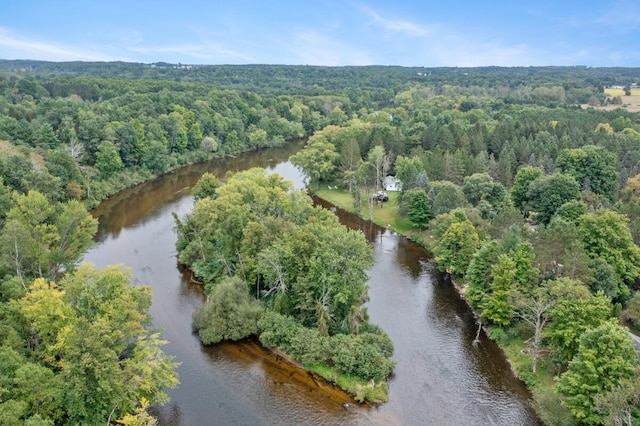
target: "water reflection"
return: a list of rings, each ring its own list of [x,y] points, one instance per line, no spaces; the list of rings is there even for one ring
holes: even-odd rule
[[[266,353],[254,341],[203,347],[191,329],[191,313],[204,302],[201,287],[193,283],[189,272],[177,268],[173,211],[182,216],[192,209],[192,200],[187,191],[206,170],[222,177],[229,170],[236,171],[251,167],[265,167],[276,171],[300,186],[303,179],[285,159],[299,148],[289,146],[280,150],[265,151],[233,159],[193,166],[124,192],[103,203],[93,213],[101,222],[96,245],[85,258],[101,267],[122,262],[131,267],[136,283],[153,285],[153,323],[164,330],[163,337],[170,342],[163,349],[182,363],[179,369],[181,385],[170,391],[171,402],[155,411],[162,425],[247,424],[350,424],[525,425],[538,423],[527,402],[528,394],[522,384],[514,378],[504,357],[494,343],[483,338],[478,346],[472,344],[476,331],[471,312],[442,275],[434,269],[428,253],[416,244],[390,231],[335,209],[342,222],[365,233],[375,250],[376,262],[370,272],[370,301],[367,305],[372,322],[380,325],[388,332],[395,344],[397,366],[390,382],[390,402],[379,407],[360,407],[342,392],[331,387],[320,386],[304,373],[275,356]],[[351,404],[347,410],[341,405],[348,400]]]

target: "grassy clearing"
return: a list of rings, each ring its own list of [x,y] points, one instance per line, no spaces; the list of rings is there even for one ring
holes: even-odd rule
[[[374,206],[373,213],[373,222],[379,226],[386,227],[394,231],[413,239],[424,242],[430,239],[429,232],[415,228],[411,224],[408,218],[401,215],[399,211],[398,200],[399,192],[388,192],[389,197],[389,201],[385,202],[380,206]],[[363,201],[363,206],[359,211],[355,211],[352,195],[344,188],[340,186],[338,189],[329,189],[325,187],[319,189],[315,194],[319,197],[346,211],[368,220],[370,219],[368,206]]]

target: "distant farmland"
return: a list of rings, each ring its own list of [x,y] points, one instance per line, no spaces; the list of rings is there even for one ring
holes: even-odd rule
[[[623,108],[631,112],[640,112],[640,87],[632,87],[630,96],[626,96],[623,89],[613,88],[605,88],[604,93],[611,97],[615,97],[620,96],[622,101],[622,105],[607,105],[600,108],[606,110],[612,110],[618,108]]]
[[[625,94],[623,89],[613,88],[605,88],[604,91],[606,94],[613,97],[618,96],[625,97]],[[632,87],[634,88],[631,88],[631,96],[633,96],[640,95],[640,88],[636,87]]]

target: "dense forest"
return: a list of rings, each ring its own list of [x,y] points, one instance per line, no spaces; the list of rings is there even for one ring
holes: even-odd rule
[[[605,86],[635,86],[640,78],[639,69],[574,67],[460,68],[229,66],[189,66],[180,64],[62,63],[0,60],[0,242],[1,250],[0,417],[4,423],[56,424],[145,423],[147,405],[164,401],[164,388],[177,384],[174,361],[160,350],[162,342],[148,324],[149,289],[129,286],[128,273],[116,267],[102,271],[77,264],[97,228],[85,210],[118,191],[186,164],[309,137],[306,147],[291,160],[310,176],[312,191],[322,182],[337,183],[353,196],[353,205],[373,215],[385,175],[394,175],[402,184],[397,206],[409,233],[433,249],[437,264],[458,282],[488,333],[505,348],[519,375],[532,389],[540,416],[548,424],[638,424],[640,381],[636,352],[622,324],[640,326],[640,116],[622,108],[628,97],[607,96]],[[332,365],[341,373],[383,382],[390,370],[393,346],[381,329],[367,322],[364,272],[372,260],[364,240],[340,227],[331,215],[313,208],[305,195],[294,195],[287,183],[254,170],[218,181],[208,176],[196,187],[198,202],[191,216],[178,220],[180,261],[189,264],[206,286],[210,302],[194,317],[194,325],[205,342],[256,334],[266,346],[278,346],[309,366]],[[218,332],[226,311],[237,314],[228,334]],[[345,273],[352,277],[348,285],[335,277]],[[240,223],[212,222],[211,216]],[[319,268],[334,261],[333,269]]]

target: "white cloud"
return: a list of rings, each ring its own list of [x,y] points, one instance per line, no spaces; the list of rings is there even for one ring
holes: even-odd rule
[[[0,49],[3,53],[3,59],[27,59],[36,58],[41,60],[58,61],[106,61],[123,60],[123,58],[118,58],[92,50],[62,45],[50,42],[45,42],[37,40],[30,40],[19,35],[15,35],[5,28],[0,28]]]
[[[432,29],[416,24],[407,20],[393,19],[389,19],[382,17],[379,13],[368,7],[363,7],[361,8],[371,19],[370,25],[376,25],[382,27],[388,34],[398,34],[398,33],[414,37],[424,36],[432,33]]]

